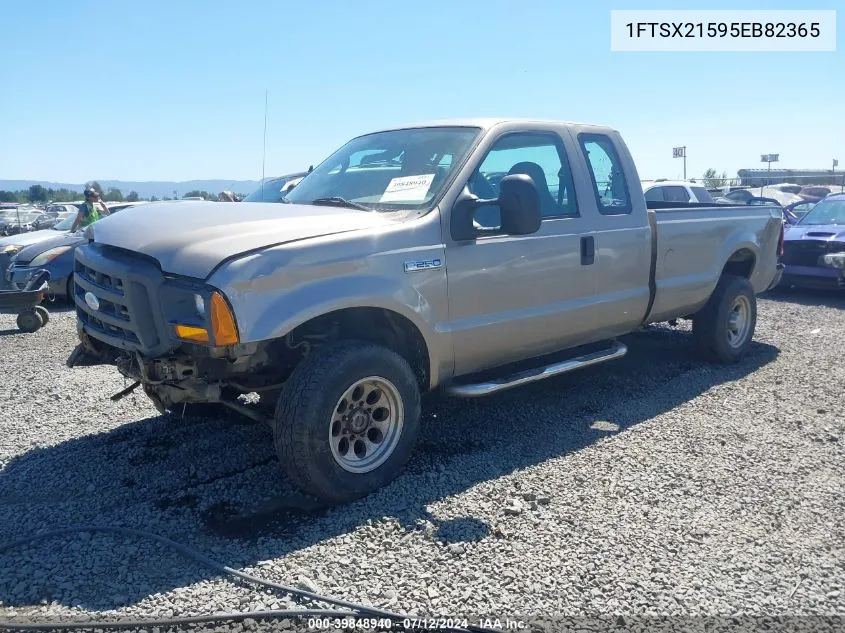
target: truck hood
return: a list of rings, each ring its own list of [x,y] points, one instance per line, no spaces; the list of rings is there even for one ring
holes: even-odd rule
[[[3,247],[10,245],[25,246],[56,237],[61,235],[65,232],[49,229],[35,231],[18,234],[11,236],[0,238],[0,252]]]
[[[845,241],[845,226],[841,225],[799,225],[790,226],[784,233],[784,241],[818,240],[835,241]]]
[[[386,225],[392,221],[382,213],[335,207],[275,203],[180,201],[169,203],[154,203],[124,210],[90,225],[96,242],[144,254],[156,259],[164,272],[202,279],[207,278],[218,264],[229,258],[252,251],[289,242]]]

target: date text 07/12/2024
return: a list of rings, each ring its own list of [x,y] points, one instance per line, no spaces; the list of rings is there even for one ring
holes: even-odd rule
[[[522,620],[507,618],[480,618],[476,621],[466,618],[431,618],[421,617],[406,618],[400,621],[394,621],[389,618],[371,618],[351,616],[340,618],[309,618],[307,623],[310,630],[348,630],[372,629],[384,631],[394,629],[408,631],[438,630],[460,628],[466,628],[472,625],[483,628],[507,631],[515,631],[524,629],[528,625]]]

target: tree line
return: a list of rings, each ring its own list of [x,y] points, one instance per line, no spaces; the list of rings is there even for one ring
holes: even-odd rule
[[[33,203],[31,204],[54,202],[58,203],[79,201],[83,200],[83,192],[65,188],[54,189],[35,184],[26,189],[15,191],[0,190],[0,202],[17,203]],[[84,186],[94,188],[105,202],[127,202],[169,200],[175,200],[179,197],[162,197],[152,196],[148,198],[141,197],[136,191],[131,191],[124,196],[120,189],[112,187],[105,191],[98,182],[94,181]],[[200,197],[206,200],[217,200],[217,194],[198,190],[193,190],[184,194],[181,198]]]

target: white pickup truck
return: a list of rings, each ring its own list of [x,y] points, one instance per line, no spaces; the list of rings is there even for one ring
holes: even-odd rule
[[[144,390],[162,412],[197,403],[217,403],[272,424],[279,459],[295,485],[326,500],[341,503],[367,494],[395,478],[411,455],[420,424],[420,393],[440,389],[455,396],[476,397],[622,356],[627,348],[616,338],[651,323],[691,317],[696,348],[710,361],[739,361],[751,343],[756,321],[756,295],[778,282],[783,230],[779,208],[657,202],[646,204],[635,165],[619,133],[607,127],[550,121],[462,120],[385,130],[354,138],[326,159],[277,204],[242,202],[235,206],[209,202],[161,203],[103,219],[91,226],[90,242],[76,250],[74,295],[81,343],[68,362],[72,366],[86,355],[114,365]],[[259,392],[267,414],[243,406],[239,394]]]

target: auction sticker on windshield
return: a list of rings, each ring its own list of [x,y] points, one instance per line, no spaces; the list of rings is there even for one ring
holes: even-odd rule
[[[380,202],[421,202],[425,200],[435,174],[425,174],[421,175],[411,176],[393,178],[380,198]]]

